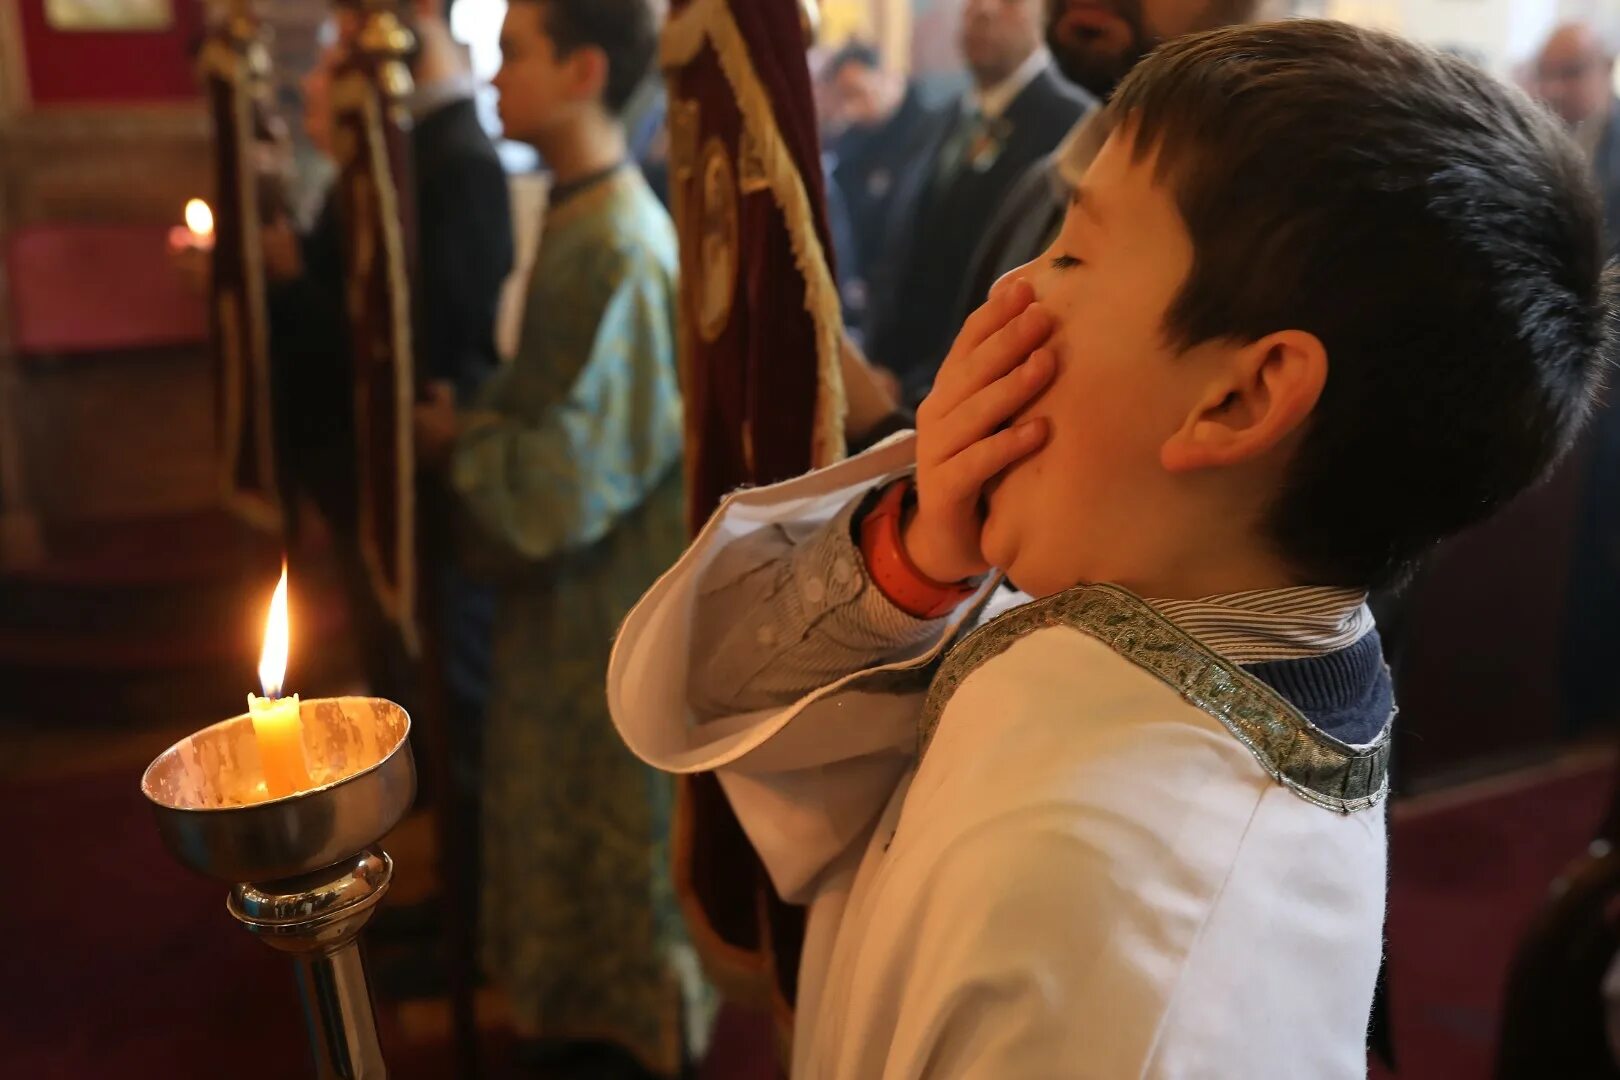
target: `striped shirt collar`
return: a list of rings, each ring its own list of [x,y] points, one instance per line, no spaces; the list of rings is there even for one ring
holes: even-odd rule
[[[1298,587],[1233,593],[1194,600],[1147,600],[1156,610],[1232,662],[1243,665],[1318,656],[1354,645],[1375,627],[1365,590],[1335,587]]]

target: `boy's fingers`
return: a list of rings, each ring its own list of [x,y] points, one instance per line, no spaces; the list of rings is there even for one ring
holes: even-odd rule
[[[967,358],[985,342],[1017,317],[1034,302],[1034,291],[1026,281],[1018,280],[994,294],[967,319],[941,366],[935,381],[937,386],[941,381],[950,382],[957,369],[963,367]]]
[[[1043,417],[1024,421],[1012,427],[975,442],[955,457],[944,469],[950,474],[949,487],[954,498],[977,500],[984,485],[1009,466],[1040,448],[1048,437],[1048,423]]]
[[[973,394],[936,422],[931,455],[935,460],[948,460],[974,443],[989,436],[1041,393],[1049,384],[1056,370],[1056,361],[1049,349],[1037,349],[1026,361]]]
[[[1035,298],[1033,289],[1026,281],[1018,280],[991,295],[986,301],[968,317],[957,339],[958,344],[969,351],[985,340],[1031,304]]]
[[[953,410],[969,397],[1023,363],[1050,335],[1053,329],[1053,317],[1037,305],[1030,305],[1017,316],[990,336],[969,354],[958,361],[957,367],[947,379],[935,380],[941,399],[937,404],[940,416]]]

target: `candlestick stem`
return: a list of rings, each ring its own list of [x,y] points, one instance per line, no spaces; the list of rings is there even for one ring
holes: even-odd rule
[[[330,955],[299,959],[297,964],[300,995],[306,1029],[315,1060],[315,1075],[322,1080],[383,1080],[386,1076],[364,961],[358,941],[353,939]]]
[[[350,859],[318,871],[277,882],[235,886],[228,905],[233,916],[270,945],[295,957],[302,1008],[317,1080],[385,1080],[387,1073],[379,1041],[370,987],[357,937],[388,887],[392,873],[392,860],[378,848],[369,848]]]

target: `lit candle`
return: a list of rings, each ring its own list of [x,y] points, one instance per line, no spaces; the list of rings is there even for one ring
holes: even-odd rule
[[[193,245],[203,250],[211,250],[214,242],[214,217],[208,204],[203,199],[193,198],[187,202],[184,212],[185,220]]]
[[[177,253],[186,250],[208,252],[213,250],[215,225],[211,207],[201,198],[192,198],[184,207],[184,225],[170,228],[168,240],[171,250]]]
[[[280,697],[289,651],[289,626],[287,596],[287,569],[284,561],[280,580],[271,601],[259,668],[260,680],[265,697],[248,694],[249,714],[253,725],[268,797],[274,799],[309,788],[310,780],[304,752],[298,695]]]

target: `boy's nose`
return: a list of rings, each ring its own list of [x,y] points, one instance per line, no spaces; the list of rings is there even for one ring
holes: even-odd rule
[[[1032,262],[1009,271],[996,281],[989,292],[988,299],[997,298],[1016,282],[1021,280],[1027,282],[1035,294],[1037,301],[1041,296],[1041,291],[1038,280],[1038,276],[1032,272],[1036,263]]]

